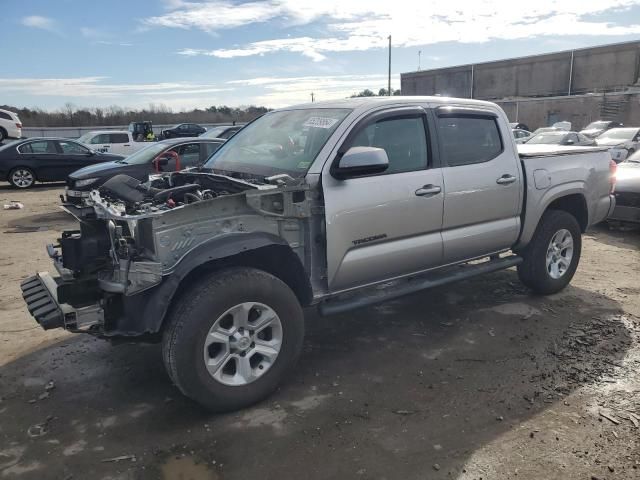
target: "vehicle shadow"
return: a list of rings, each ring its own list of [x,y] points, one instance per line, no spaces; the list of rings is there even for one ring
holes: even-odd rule
[[[3,233],[22,233],[40,231],[54,231],[59,232],[64,230],[73,229],[78,227],[78,223],[76,219],[65,211],[59,210],[60,211],[35,214],[8,220],[5,227],[9,229]]]
[[[8,183],[4,183],[0,184],[0,192],[2,191],[13,192],[23,194],[27,194],[31,192],[41,192],[51,190],[59,190],[65,187],[65,182],[50,182],[42,183],[38,182],[28,189],[19,189],[14,187]]]
[[[0,431],[6,447],[0,454],[0,472],[21,471],[21,478],[42,478],[43,468],[51,478],[101,478],[105,475],[128,474],[119,478],[179,478],[168,466],[200,472],[183,478],[211,479],[276,478],[450,478],[459,474],[469,457],[488,443],[549,408],[554,408],[573,392],[611,374],[631,344],[630,333],[620,319],[620,305],[607,297],[571,286],[559,295],[548,297],[531,296],[518,282],[514,270],[507,270],[343,315],[320,319],[313,311],[307,312],[307,336],[304,351],[293,377],[267,401],[243,411],[221,415],[210,414],[181,395],[165,375],[158,345],[126,344],[115,346],[87,337],[72,337],[33,352],[0,368]]]
[[[623,224],[622,227],[616,226],[610,226],[605,222],[604,222],[590,228],[585,234],[592,237],[597,241],[606,245],[629,248],[640,249],[640,226],[637,225]]]

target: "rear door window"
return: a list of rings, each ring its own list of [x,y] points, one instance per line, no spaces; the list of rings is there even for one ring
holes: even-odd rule
[[[18,149],[19,152],[25,154],[25,153],[36,154],[54,154],[58,153],[56,146],[54,141],[46,140],[42,141],[36,141],[21,145]]]
[[[8,114],[4,112],[0,112],[0,119],[7,120],[12,120],[11,116]]]
[[[120,144],[127,143],[129,142],[129,138],[127,134],[123,133],[116,133],[114,134],[109,134],[110,140],[109,144],[110,143],[115,144]]]
[[[437,118],[437,125],[441,155],[449,167],[459,166],[487,162],[498,156],[503,150],[503,145],[496,119],[491,116],[484,117],[480,116],[464,116],[442,116]]]

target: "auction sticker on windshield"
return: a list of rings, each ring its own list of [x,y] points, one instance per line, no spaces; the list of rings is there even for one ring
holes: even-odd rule
[[[329,129],[338,122],[338,119],[331,118],[325,117],[320,117],[314,116],[309,118],[304,122],[303,126],[306,127],[318,128]]]

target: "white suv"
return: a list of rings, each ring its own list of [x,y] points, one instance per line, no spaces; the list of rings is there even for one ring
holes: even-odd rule
[[[22,124],[17,114],[10,111],[0,109],[0,143],[7,138],[13,138],[17,139],[22,137]]]

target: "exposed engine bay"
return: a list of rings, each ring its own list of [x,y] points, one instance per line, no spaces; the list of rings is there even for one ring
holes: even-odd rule
[[[106,182],[96,191],[91,193],[90,198],[93,205],[102,205],[113,213],[117,212],[121,215],[135,215],[165,211],[178,207],[244,191],[262,188],[270,189],[275,186],[254,183],[221,175],[195,172],[177,172],[172,174],[160,176],[144,183],[132,177],[125,175],[117,175]]]

